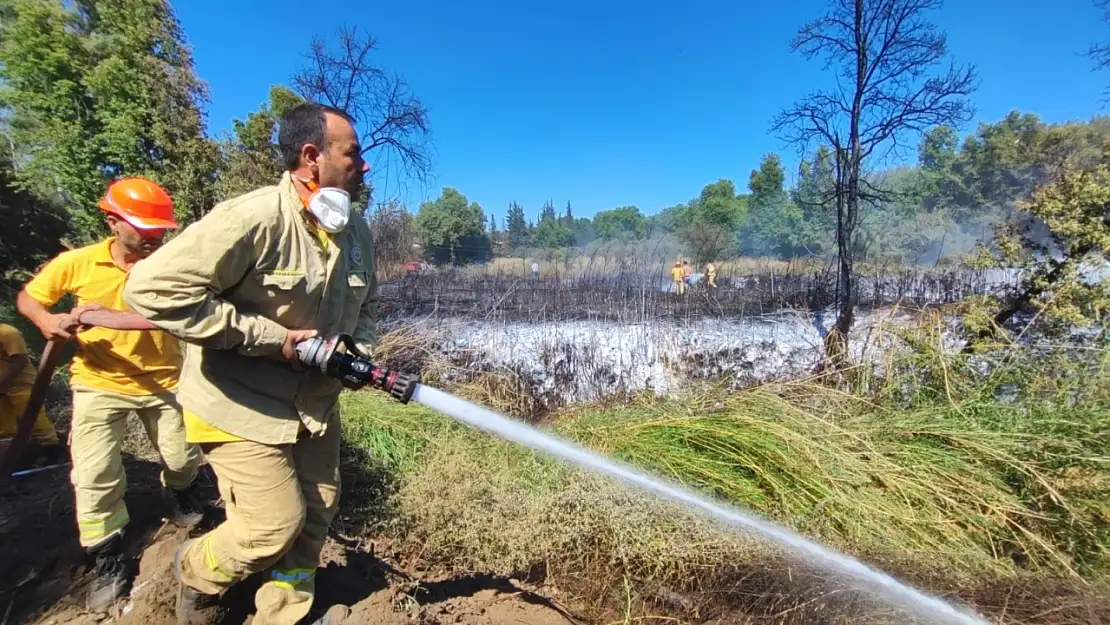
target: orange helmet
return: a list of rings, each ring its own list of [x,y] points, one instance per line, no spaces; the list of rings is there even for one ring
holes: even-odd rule
[[[131,177],[117,180],[110,184],[104,196],[98,204],[99,208],[107,213],[116,215],[138,229],[171,229],[179,227],[173,218],[173,203],[167,192],[157,184],[149,179],[138,177]]]

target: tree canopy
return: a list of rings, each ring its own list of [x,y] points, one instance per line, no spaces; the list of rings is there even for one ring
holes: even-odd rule
[[[468,202],[467,198],[454,188],[445,187],[437,200],[421,204],[414,223],[420,234],[425,257],[438,264],[451,262],[458,264],[469,262],[487,260],[492,256],[490,240],[486,232],[486,217],[478,203]]]

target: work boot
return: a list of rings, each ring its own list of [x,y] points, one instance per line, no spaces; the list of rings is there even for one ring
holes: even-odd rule
[[[172,572],[177,583],[177,591],[175,603],[175,614],[177,625],[204,625],[208,622],[203,612],[217,604],[220,596],[201,593],[187,586],[182,580],[181,562],[185,550],[198,539],[188,539],[181,544],[175,553],[173,560]]]
[[[118,599],[129,592],[131,581],[129,560],[123,550],[121,537],[117,535],[104,544],[88,550],[89,555],[94,556],[93,578],[89,585],[86,601],[86,609],[92,612],[104,612]]]
[[[196,480],[185,489],[177,490],[166,488],[166,495],[171,511],[171,522],[180,527],[193,527],[200,523],[204,515],[204,508],[203,501],[199,494]]]

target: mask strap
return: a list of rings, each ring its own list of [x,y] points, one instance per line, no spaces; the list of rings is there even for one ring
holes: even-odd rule
[[[290,172],[289,176],[291,180],[299,181],[303,184],[305,189],[309,190],[309,193],[315,195],[317,189],[320,189],[320,185],[310,178],[306,179],[299,177],[299,175],[293,175],[293,172]],[[309,202],[307,202],[301,197],[301,204],[303,204],[305,209],[309,208]],[[299,192],[296,196],[300,196]]]
[[[310,192],[314,194],[318,191],[319,187],[317,183],[311,178],[307,179],[301,178],[290,173],[291,178],[301,182]],[[307,203],[304,204],[307,206]]]

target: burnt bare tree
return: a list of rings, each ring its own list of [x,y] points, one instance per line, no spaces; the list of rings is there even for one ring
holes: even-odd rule
[[[834,70],[835,84],[803,98],[774,118],[772,129],[803,152],[821,143],[833,148],[835,179],[825,205],[835,205],[838,258],[837,300],[840,310],[832,337],[844,341],[854,321],[855,294],[853,284],[856,236],[861,204],[882,199],[884,193],[868,180],[866,168],[903,153],[910,138],[938,125],[959,126],[974,114],[966,98],[976,87],[976,73],[972,66],[937,68],[947,55],[946,36],[924,17],[926,12],[941,8],[943,0],[831,0],[828,13],[802,27],[792,42],[792,48],[809,59],[822,58],[826,70]],[[830,341],[830,358],[836,356]]]
[[[360,34],[357,29],[343,27],[329,42],[317,37],[313,39],[307,58],[307,64],[293,75],[294,90],[303,98],[328,104],[345,111],[356,119],[364,154],[375,170],[394,176],[393,168],[399,166],[404,176],[421,183],[426,182],[431,172],[431,151],[428,109],[412,92],[404,80],[376,64],[374,57],[378,44],[373,36]]]

